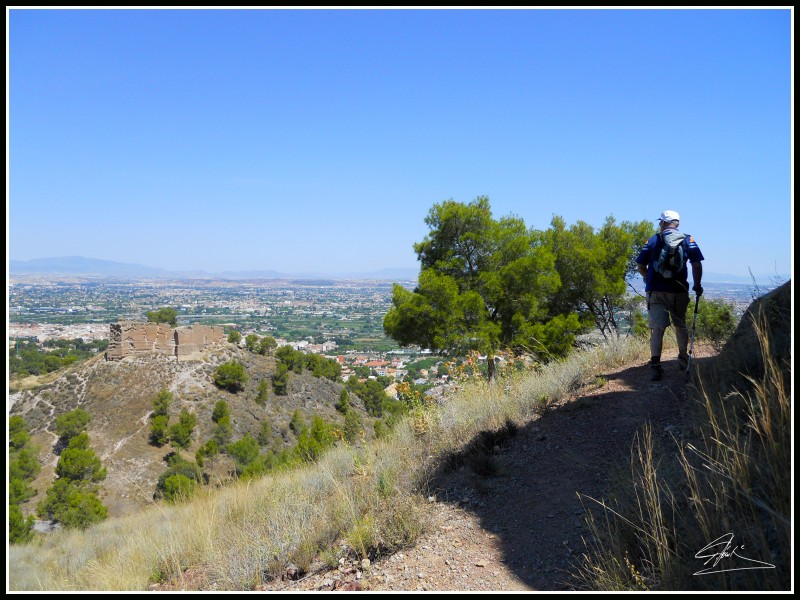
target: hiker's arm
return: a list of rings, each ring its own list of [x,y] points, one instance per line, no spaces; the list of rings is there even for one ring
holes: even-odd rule
[[[692,269],[692,273],[694,285],[699,287],[701,284],[703,270],[701,261],[691,262]]]
[[[637,262],[636,264],[638,272],[644,277],[646,277],[647,273],[647,266]]]
[[[692,289],[696,292],[698,299],[703,294],[703,289],[701,285],[702,275],[702,263],[699,261],[690,263],[692,264],[692,273],[694,284]]]

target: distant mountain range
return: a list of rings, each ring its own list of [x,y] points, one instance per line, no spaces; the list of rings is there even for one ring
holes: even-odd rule
[[[317,279],[322,278],[360,280],[416,280],[418,276],[418,269],[406,268],[386,268],[371,272],[327,273],[284,273],[272,270],[225,271],[217,274],[205,271],[173,271],[136,264],[89,258],[77,256],[33,259],[26,261],[10,260],[9,265],[9,274],[18,276],[55,275],[99,278],[174,279],[219,279],[228,280],[251,279]]]
[[[10,260],[9,265],[9,274],[18,276],[55,275],[98,278],[139,279],[211,279],[232,280],[255,279],[322,279],[416,281],[420,271],[416,268],[386,268],[371,272],[326,273],[322,272],[286,273],[273,270],[259,270],[225,271],[217,274],[205,271],[173,271],[131,263],[126,263],[76,256],[33,259],[26,261]],[[753,284],[753,279],[749,276],[723,274],[705,271],[703,281],[714,283]],[[790,278],[788,274],[778,275],[755,275],[756,282],[762,286],[778,279],[784,281]]]

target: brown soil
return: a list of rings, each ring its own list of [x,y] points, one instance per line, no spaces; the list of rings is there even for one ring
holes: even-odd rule
[[[674,446],[673,438],[680,438],[684,420],[692,403],[687,400],[687,387],[674,354],[664,356],[665,376],[661,382],[652,382],[650,369],[645,365],[630,366],[603,375],[604,382],[584,388],[573,397],[555,405],[494,448],[488,474],[478,475],[469,465],[437,475],[432,485],[433,495],[428,498],[433,525],[414,547],[367,564],[346,560],[336,569],[318,571],[294,581],[288,577],[260,586],[258,590],[495,591],[580,590],[580,583],[572,576],[590,535],[585,520],[586,510],[598,507],[590,498],[601,500],[620,487],[629,469],[631,449],[636,433],[648,421],[664,447]],[[714,353],[712,349],[695,346],[694,353],[698,363]]]

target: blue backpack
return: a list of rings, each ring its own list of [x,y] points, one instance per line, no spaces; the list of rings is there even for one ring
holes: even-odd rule
[[[677,275],[686,268],[687,256],[687,241],[689,236],[675,229],[666,229],[660,236],[662,240],[662,245],[660,249],[656,249],[656,258],[654,262],[654,269],[658,274],[667,279],[673,279],[679,276]]]

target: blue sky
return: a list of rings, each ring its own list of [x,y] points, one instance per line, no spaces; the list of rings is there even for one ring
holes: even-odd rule
[[[793,242],[792,9],[630,10],[447,9],[348,10],[73,10],[7,8],[7,256],[15,260],[74,255],[180,270],[272,269],[285,272],[347,272],[418,266],[413,248],[429,231],[423,220],[434,203],[488,196],[495,216],[517,215],[529,226],[546,230],[554,214],[600,227],[609,214],[619,221],[655,220],[664,208],[682,214],[681,230],[693,234],[705,255],[705,271],[738,275],[790,273]]]

